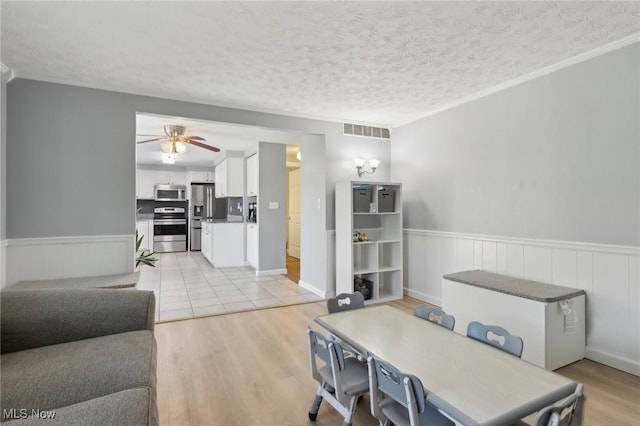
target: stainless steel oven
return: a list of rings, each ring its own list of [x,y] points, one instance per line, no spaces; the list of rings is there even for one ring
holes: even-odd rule
[[[187,243],[187,222],[185,212],[185,208],[181,207],[156,207],[154,210],[154,239],[153,250],[156,252],[169,252],[186,251]]]

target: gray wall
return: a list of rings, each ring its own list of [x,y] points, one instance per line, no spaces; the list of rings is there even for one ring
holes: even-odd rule
[[[286,269],[286,228],[287,224],[286,201],[286,145],[274,143],[259,142],[258,147],[259,194],[258,201],[259,238],[259,270],[264,271]],[[269,209],[269,202],[276,202],[280,205],[277,209]]]
[[[408,228],[516,237],[639,246],[640,242],[640,78],[639,43],[629,46],[412,123],[394,130],[391,156],[392,166],[391,179],[404,183],[404,225]]]
[[[7,180],[7,238],[133,234],[135,205],[135,103],[126,102],[126,96],[118,93],[77,88],[62,85],[15,79],[8,84],[7,99]]]
[[[325,181],[324,176],[329,176],[325,152],[330,150],[327,142],[325,149],[325,136],[319,135],[300,135],[300,146],[302,155],[300,165],[301,194],[300,199],[301,207],[301,280],[314,285],[324,292],[329,288],[335,288],[335,276],[327,277],[327,264],[332,261],[327,258],[327,242],[326,223],[328,215],[323,214],[329,201],[333,212],[333,197],[322,197],[330,188],[332,195],[335,191],[335,181],[328,183],[330,178]],[[320,287],[315,282],[322,283]],[[320,161],[313,161],[320,158]]]
[[[7,239],[67,236],[134,235],[135,227],[135,117],[137,112],[160,114],[302,132],[303,167],[301,172],[302,196],[302,251],[301,279],[322,290],[326,288],[327,230],[334,227],[334,210],[333,195],[336,182],[356,178],[352,157],[378,157],[383,162],[374,177],[379,180],[389,179],[389,141],[343,136],[342,124],[134,95],[24,79],[14,79],[7,86]],[[305,239],[312,247],[304,249]],[[320,198],[321,208],[316,207]]]
[[[342,124],[184,102],[15,78],[7,87],[7,156],[10,160],[7,169],[7,238],[130,234],[134,233],[135,189],[135,112],[141,112],[171,115],[325,135],[327,150],[326,201],[327,229],[333,229],[333,195],[335,182],[355,178],[355,170],[351,159],[355,154],[367,156],[369,146],[382,162],[375,178],[389,177],[389,141],[343,136]]]

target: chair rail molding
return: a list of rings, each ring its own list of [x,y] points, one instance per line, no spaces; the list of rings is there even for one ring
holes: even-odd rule
[[[10,286],[20,281],[29,280],[55,279],[114,274],[132,272],[134,268],[135,235],[79,236],[13,239],[6,240],[6,255],[6,285]]]
[[[473,269],[478,269],[505,275],[570,287],[584,289],[586,293],[586,356],[590,359],[636,375],[640,375],[640,247],[506,237],[426,230],[404,229],[404,289],[406,295],[440,306],[442,294],[442,278],[444,274]]]

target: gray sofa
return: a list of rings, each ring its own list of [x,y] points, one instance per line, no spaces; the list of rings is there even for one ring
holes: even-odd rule
[[[49,290],[6,290],[1,293],[1,374],[0,378],[2,421],[12,425],[41,424],[78,425],[158,425],[158,418],[156,397],[156,342],[153,334],[154,326],[155,302],[153,292],[132,290],[73,289]]]

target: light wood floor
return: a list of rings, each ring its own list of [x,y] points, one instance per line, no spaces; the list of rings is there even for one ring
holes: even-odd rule
[[[300,259],[287,255],[286,258],[286,265],[287,273],[285,276],[295,282],[298,283],[300,279]]]
[[[158,406],[162,426],[177,425],[311,425],[307,414],[318,384],[310,377],[306,333],[307,325],[319,330],[312,318],[327,313],[324,301],[307,304],[238,313],[155,325],[158,345]],[[584,384],[588,399],[586,405],[586,426],[610,425],[623,426],[640,425],[640,378],[585,359],[557,371],[562,374]],[[340,425],[343,419],[324,401],[315,422],[318,426]],[[360,404],[353,421],[354,425],[378,425],[370,413],[368,397]],[[390,303],[409,312],[421,301],[406,297],[403,301]]]

